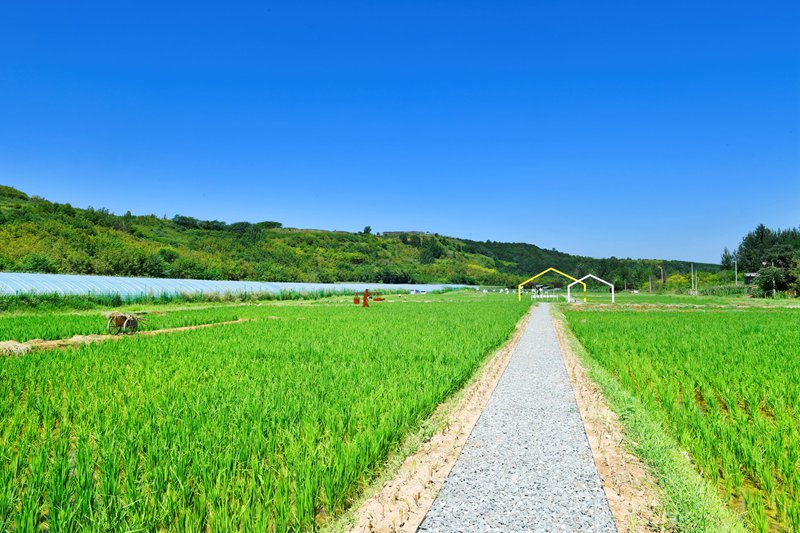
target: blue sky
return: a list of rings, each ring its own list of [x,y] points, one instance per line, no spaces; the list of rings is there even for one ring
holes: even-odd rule
[[[723,246],[735,247],[744,234],[760,223],[781,228],[800,224],[800,3],[714,2],[432,2],[173,3],[121,2],[16,2],[4,6],[0,22],[0,183],[75,206],[235,221],[279,220],[288,226],[358,231],[370,224],[375,231],[422,230],[482,240],[522,241],[583,255],[668,258],[717,262]]]

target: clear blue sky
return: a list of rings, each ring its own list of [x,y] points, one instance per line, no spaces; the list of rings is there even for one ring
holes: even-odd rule
[[[779,227],[800,226],[800,8],[798,2],[441,2],[191,2],[166,8],[167,2],[31,2],[6,2],[0,16],[0,182],[55,201],[136,213],[179,214],[229,221],[279,220],[288,226],[358,231],[370,224],[375,231],[422,230],[482,240],[522,241],[589,256],[658,257],[717,262],[723,246],[733,246],[758,223]]]

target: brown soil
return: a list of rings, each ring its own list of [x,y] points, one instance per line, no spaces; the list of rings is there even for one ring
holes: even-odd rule
[[[618,531],[623,532],[642,532],[663,531],[667,529],[666,521],[660,513],[661,506],[659,502],[657,486],[641,461],[626,448],[622,429],[617,416],[608,406],[598,387],[588,377],[586,371],[573,351],[566,337],[562,320],[554,316],[554,325],[568,375],[574,392],[594,458]]]
[[[113,340],[117,341],[131,336],[122,335],[95,334],[91,335],[76,335],[68,339],[47,340],[35,339],[22,344],[33,349],[42,350],[58,348],[65,348],[82,344],[89,344]],[[238,323],[249,321],[253,319],[238,319],[238,320],[198,325],[137,332],[134,336],[152,336],[162,334],[194,330]]]
[[[440,405],[434,417],[443,416],[445,420],[441,428],[431,438],[420,445],[414,454],[406,458],[393,478],[386,482],[355,511],[349,531],[361,533],[374,532],[412,532],[416,530],[424,518],[458,457],[472,429],[477,421],[504,371],[534,309],[520,321],[512,338],[487,361],[478,373],[478,377],[466,387],[456,400]]]

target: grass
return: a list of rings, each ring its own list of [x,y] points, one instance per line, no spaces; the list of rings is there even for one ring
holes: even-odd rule
[[[636,398],[646,411],[681,448],[689,451],[695,468],[734,512],[743,514],[749,527],[756,531],[775,529],[800,531],[800,419],[797,414],[800,403],[800,345],[796,333],[800,328],[800,309],[716,309],[700,312],[665,310],[643,313],[631,311],[588,312],[568,311],[566,315],[572,329],[585,347],[593,364],[603,369],[620,388]]]
[[[261,315],[251,322],[156,337],[133,337],[122,342],[0,359],[0,530],[245,530],[274,531],[316,529],[342,513],[406,436],[422,427],[437,405],[467,382],[488,354],[505,342],[528,306],[510,305],[503,298],[474,299],[467,294],[399,298],[365,310],[351,304],[262,306],[250,308]]]

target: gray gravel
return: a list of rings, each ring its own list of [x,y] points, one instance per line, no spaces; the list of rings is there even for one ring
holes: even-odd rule
[[[534,312],[507,368],[437,498],[418,531],[431,532],[473,532],[570,531],[615,532],[616,528],[602,486],[558,346],[548,304],[541,304]]]

